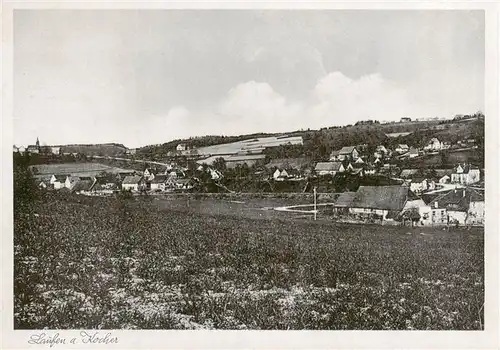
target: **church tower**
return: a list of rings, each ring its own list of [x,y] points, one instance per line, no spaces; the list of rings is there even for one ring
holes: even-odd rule
[[[38,148],[40,146],[38,137],[37,136],[36,145]]]

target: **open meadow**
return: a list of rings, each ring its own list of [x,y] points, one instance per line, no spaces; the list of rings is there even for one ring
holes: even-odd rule
[[[15,295],[14,320],[16,329],[71,329],[75,328],[124,329],[403,329],[484,329],[484,238],[482,230],[449,230],[337,224],[323,218],[318,221],[268,209],[273,206],[295,204],[271,199],[233,202],[213,199],[178,199],[174,200],[94,198],[46,193],[30,207],[16,213],[14,224],[14,277]]]

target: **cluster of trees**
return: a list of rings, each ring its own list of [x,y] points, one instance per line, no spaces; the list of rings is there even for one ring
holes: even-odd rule
[[[30,161],[29,157],[19,155],[15,155],[13,161],[13,188],[14,216],[16,217],[21,213],[25,213],[29,211],[33,204],[39,197],[39,192],[34,179],[33,175],[29,169]]]
[[[71,154],[63,155],[64,154],[57,155],[53,154],[31,153],[26,152],[22,154],[17,152],[13,153],[13,157],[14,163],[20,163],[28,165],[26,166],[41,164],[58,164],[63,163],[86,162],[89,158],[83,154],[78,154],[75,156]]]

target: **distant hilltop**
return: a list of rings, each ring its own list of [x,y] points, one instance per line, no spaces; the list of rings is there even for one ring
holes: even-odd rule
[[[14,146],[14,151],[24,153],[24,152],[40,154],[52,154],[58,155],[60,154],[65,155],[74,154],[72,155],[82,154],[88,156],[94,156],[98,155],[105,156],[117,156],[126,154],[129,149],[122,144],[116,143],[90,144],[79,144],[57,145],[40,145],[38,137],[34,145],[29,145],[25,148],[24,146]]]

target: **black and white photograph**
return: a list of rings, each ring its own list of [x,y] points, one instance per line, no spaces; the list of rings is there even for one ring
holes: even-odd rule
[[[486,102],[486,17],[483,9],[138,9],[34,9],[14,9],[12,16],[12,142],[8,144],[12,174],[12,324],[14,330],[92,330],[104,336],[103,330],[405,330],[485,331],[485,321],[485,239],[490,203],[485,190],[490,173],[485,158],[489,123],[498,116],[489,114]],[[49,345],[51,336],[32,333],[30,344]],[[113,343],[112,337],[98,343]]]

